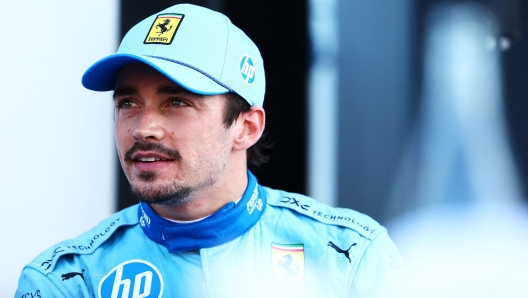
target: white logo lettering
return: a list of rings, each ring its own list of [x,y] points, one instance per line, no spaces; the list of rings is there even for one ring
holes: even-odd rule
[[[142,216],[140,218],[140,225],[144,227],[147,226],[150,228],[150,223],[151,221],[149,217],[144,211],[142,208]]]
[[[255,71],[254,66],[249,64],[248,61],[250,59],[246,59],[243,66],[242,73],[246,75],[246,82],[247,82],[254,77],[254,73]]]
[[[116,269],[116,274],[113,285],[111,294],[111,298],[118,298],[118,294],[120,291],[121,285],[123,285],[123,289],[121,297],[127,297],[129,296],[130,286],[131,280],[127,279],[122,280],[123,266],[120,266],[120,267]]]
[[[253,193],[251,198],[250,199],[247,204],[247,209],[249,214],[251,215],[253,212],[256,207],[260,212],[262,210],[262,206],[263,204],[261,199],[259,197],[257,201],[258,193],[258,186],[256,185]]]
[[[134,285],[133,294],[132,298],[142,298],[147,297],[150,295],[152,284],[152,272],[150,271],[146,271],[137,275],[136,274]],[[142,286],[140,285],[144,285],[142,294],[140,292]]]
[[[260,211],[261,211],[263,206],[262,200],[260,197],[257,201],[256,208]]]

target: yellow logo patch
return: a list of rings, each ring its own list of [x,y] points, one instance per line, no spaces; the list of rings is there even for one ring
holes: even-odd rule
[[[146,44],[163,44],[167,45],[171,44],[178,29],[185,15],[181,14],[168,13],[158,15],[151,27],[146,38],[144,42]]]
[[[302,293],[304,289],[304,244],[284,244],[272,243],[272,258],[273,264],[274,286],[280,289],[295,293]]]

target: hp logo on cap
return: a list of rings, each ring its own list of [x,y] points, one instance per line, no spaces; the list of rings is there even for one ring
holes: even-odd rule
[[[246,83],[250,84],[254,82],[255,76],[255,68],[252,60],[250,56],[248,55],[244,55],[240,63],[240,70],[242,77]]]

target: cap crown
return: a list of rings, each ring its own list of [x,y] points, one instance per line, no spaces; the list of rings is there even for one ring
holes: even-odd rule
[[[252,105],[263,105],[265,89],[265,77],[263,61],[258,48],[245,33],[231,23],[225,15],[205,8],[189,4],[179,4],[166,9],[145,19],[136,25],[125,35],[116,54],[100,60],[88,70],[83,78],[83,83],[87,88],[95,90],[113,89],[113,81],[109,82],[107,76],[115,80],[115,73],[125,64],[140,61],[150,65],[183,87],[199,94],[218,94],[228,92],[235,92],[245,99]]]

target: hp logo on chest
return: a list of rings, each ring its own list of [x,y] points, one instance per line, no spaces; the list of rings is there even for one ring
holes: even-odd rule
[[[159,271],[154,265],[146,261],[137,259],[124,262],[113,268],[100,282],[98,292],[100,298],[158,298],[162,297],[164,285],[163,280]]]

